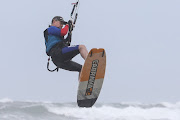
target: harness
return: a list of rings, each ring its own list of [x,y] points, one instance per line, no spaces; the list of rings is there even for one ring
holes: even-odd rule
[[[54,69],[53,70],[49,69],[49,65],[50,59],[52,62],[52,58],[50,53],[52,53],[53,49],[52,51],[53,48],[58,47],[63,47],[67,46],[67,44],[64,39],[63,37],[62,39],[63,41],[59,43],[58,43],[54,46],[53,47],[52,49],[51,47],[51,49],[48,54],[47,52],[48,57],[49,56],[47,64],[47,70],[51,72],[57,71],[58,73],[59,68],[57,67]]]

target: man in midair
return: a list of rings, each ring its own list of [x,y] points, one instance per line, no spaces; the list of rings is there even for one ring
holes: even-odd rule
[[[69,46],[71,41],[71,37],[73,28],[73,24],[71,20],[70,20],[67,22],[65,22],[61,16],[55,16],[52,20],[51,26],[44,31],[45,42],[46,48],[46,52],[48,56],[51,56],[53,63],[59,68],[60,68],[71,71],[76,71],[80,73],[82,68],[82,65],[71,60],[74,57],[80,53],[80,54],[84,60],[85,60],[88,54],[88,52],[85,46],[83,45],[77,45]],[[68,35],[66,39],[64,39],[64,37],[67,33]]]

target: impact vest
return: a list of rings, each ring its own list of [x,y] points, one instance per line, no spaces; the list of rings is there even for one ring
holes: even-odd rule
[[[62,42],[63,42],[63,40],[61,36],[61,29],[54,26],[51,26],[45,30],[44,33],[45,43],[46,47],[46,51],[47,55],[48,55],[52,47],[56,45],[57,43]]]

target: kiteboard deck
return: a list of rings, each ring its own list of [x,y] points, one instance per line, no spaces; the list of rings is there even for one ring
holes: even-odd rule
[[[77,99],[77,103],[79,107],[92,107],[96,101],[100,93],[104,79],[106,64],[106,54],[104,49],[103,48],[97,49],[98,48],[93,48],[89,53],[87,58],[86,59],[80,75],[80,79],[79,83]]]

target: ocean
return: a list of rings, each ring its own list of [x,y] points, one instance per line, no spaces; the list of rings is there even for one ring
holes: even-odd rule
[[[180,120],[180,102],[175,103],[171,103],[165,102],[153,104],[133,103],[98,103],[98,102],[91,108],[79,108],[76,103],[63,103],[43,102],[21,101],[15,101],[8,99],[4,99],[0,100],[0,120]]]

